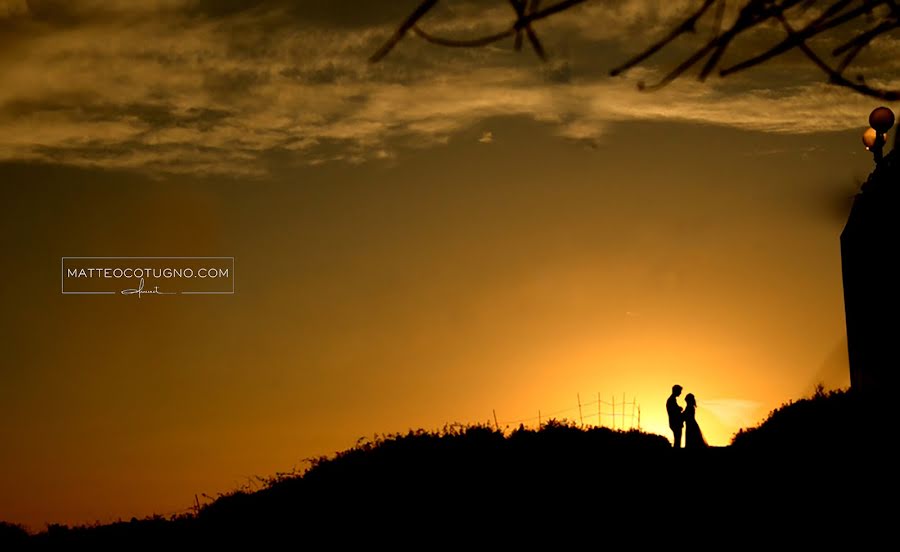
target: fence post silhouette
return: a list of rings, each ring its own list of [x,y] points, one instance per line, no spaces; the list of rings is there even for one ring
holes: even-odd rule
[[[601,395],[598,391],[597,395],[598,397],[598,427],[602,427],[602,406]]]
[[[578,405],[580,424],[583,429],[584,425],[582,410],[582,407],[580,399],[580,393],[576,394]]]
[[[633,430],[634,424],[635,411],[636,403],[636,397],[633,397],[632,406],[631,419],[632,417],[631,424]]]
[[[615,430],[616,421],[615,404],[615,395],[612,395],[612,429]]]
[[[582,401],[579,392],[576,396],[576,405],[561,410],[553,411],[548,415],[551,420],[560,419],[559,415],[578,409],[579,418],[575,421],[574,416],[565,416],[561,418],[570,424],[583,429],[593,427],[604,427],[603,422],[604,406],[610,406],[612,410],[605,413],[612,421],[610,428],[614,430],[626,431],[641,427],[640,408],[635,395],[629,403],[627,399],[627,393],[623,393],[622,401],[616,401],[615,394],[611,395],[611,402],[602,401],[602,393],[597,392],[597,412],[584,412],[585,407],[589,407],[591,403]],[[501,431],[503,426],[507,427],[511,424],[527,425],[534,427],[533,423],[536,419],[538,430],[542,429],[544,414],[542,409],[538,409],[537,416],[516,419],[504,420],[501,426],[496,410],[492,408],[492,418],[495,428]],[[590,416],[597,416],[596,424],[590,423]],[[625,408],[631,404],[631,413],[626,413]],[[627,424],[626,417],[630,420]],[[620,417],[617,423],[616,417]]]

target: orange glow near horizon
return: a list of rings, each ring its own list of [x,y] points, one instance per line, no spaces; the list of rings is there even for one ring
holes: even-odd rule
[[[362,437],[461,423],[491,423],[545,416],[578,421],[576,394],[585,402],[637,399],[643,429],[670,438],[664,405],[674,383],[698,398],[697,420],[709,444],[726,445],[740,428],[755,425],[781,403],[809,394],[819,381],[832,388],[849,386],[839,241],[850,198],[873,164],[858,142],[870,99],[844,96],[823,85],[816,67],[812,87],[764,88],[793,69],[720,85],[680,81],[662,92],[638,92],[631,81],[613,81],[584,24],[544,30],[549,50],[572,56],[551,67],[498,49],[458,52],[408,41],[381,66],[364,61],[397,15],[382,18],[370,1],[351,23],[338,3],[316,2],[323,20],[298,29],[290,15],[193,2],[184,5],[216,11],[207,17],[181,13],[179,1],[150,15],[123,1],[78,28],[101,2],[50,21],[29,22],[0,53],[0,122],[12,125],[0,141],[0,236],[4,236],[0,326],[5,345],[0,394],[0,518],[41,530],[48,523],[89,523],[184,511],[201,495],[217,495],[352,446]],[[234,296],[63,296],[58,292],[61,256],[234,256]],[[403,3],[384,2],[384,9],[409,14]],[[462,24],[482,24],[461,9]],[[584,422],[596,421],[591,404]]]
[[[596,400],[599,391],[601,401],[617,403],[615,428],[622,429],[621,406],[624,392],[626,402],[636,401],[641,408],[641,429],[672,438],[664,405],[673,384],[681,384],[685,389],[678,400],[683,406],[686,393],[693,393],[699,400],[698,420],[710,445],[727,445],[738,429],[755,425],[772,406],[745,398],[758,395],[756,389],[741,394],[734,384],[734,373],[750,373],[759,362],[749,350],[740,353],[743,362],[735,366],[732,345],[712,346],[699,351],[684,345],[677,334],[661,336],[655,339],[651,336],[623,334],[614,338],[610,347],[602,348],[588,341],[580,345],[567,343],[564,348],[567,354],[552,353],[534,358],[535,386],[522,392],[526,395],[539,395],[551,399],[540,407],[546,422],[549,413],[565,411],[554,418],[579,422],[576,393],[580,394],[582,402],[592,404],[582,409],[586,424],[595,426],[597,418]],[[537,415],[537,406],[521,404],[510,406],[514,410],[501,419],[532,418]],[[556,371],[573,375],[573,381],[548,383]],[[626,429],[632,423],[629,409],[624,416]],[[614,427],[608,414],[603,423],[604,427]],[[593,380],[593,390],[583,384]],[[536,420],[530,420],[527,426],[536,427]],[[611,407],[604,404],[604,412],[609,413]],[[540,366],[554,368],[542,372]],[[714,330],[704,335],[715,336]]]
[[[740,427],[757,424],[771,408],[810,391],[818,380],[835,387],[847,385],[836,227],[775,210],[763,198],[735,199],[733,212],[695,200],[670,209],[667,196],[705,185],[688,176],[680,191],[661,188],[659,201],[648,203],[641,188],[671,172],[689,174],[690,158],[644,169],[633,190],[621,187],[617,201],[595,179],[617,180],[619,167],[603,165],[549,136],[531,146],[560,159],[558,170],[534,160],[520,167],[520,151],[497,144],[491,162],[465,145],[422,152],[406,165],[379,172],[363,167],[306,170],[307,184],[223,185],[216,182],[153,182],[159,197],[185,197],[176,209],[163,199],[147,198],[142,226],[102,216],[133,203],[132,193],[93,174],[82,182],[85,210],[75,214],[64,200],[44,206],[60,226],[31,246],[56,258],[78,252],[234,255],[236,295],[175,300],[56,296],[58,264],[21,252],[33,267],[10,276],[7,313],[18,312],[17,324],[6,329],[19,347],[12,365],[21,367],[7,386],[5,435],[20,446],[0,459],[6,478],[0,490],[1,517],[40,529],[45,522],[83,523],[182,510],[203,493],[214,496],[264,476],[305,465],[301,459],[349,448],[359,437],[460,423],[491,423],[494,408],[501,423],[569,409],[561,416],[577,422],[576,393],[586,402],[637,397],[643,429],[671,438],[663,405],[675,382],[699,398],[698,421],[709,443],[723,446]],[[19,217],[47,197],[52,180],[18,200],[19,212],[7,212],[6,224],[14,229],[29,223]],[[731,184],[738,191],[756,185],[755,176],[738,174]],[[662,152],[691,137],[682,133],[656,145]],[[696,198],[721,192],[714,169],[707,187]],[[424,165],[434,172],[430,187],[422,187],[419,175]],[[337,179],[330,190],[308,184]],[[482,159],[460,167],[456,157]],[[586,423],[594,423],[593,409],[586,407]],[[567,173],[564,188],[553,170]],[[731,132],[739,148],[746,135]],[[620,157],[633,154],[626,139]],[[519,134],[540,135],[540,126]],[[772,178],[773,166],[757,178]],[[509,175],[498,184],[492,173]]]

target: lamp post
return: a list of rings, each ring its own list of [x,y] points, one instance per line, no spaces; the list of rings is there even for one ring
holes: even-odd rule
[[[872,111],[869,117],[870,128],[865,131],[862,138],[867,150],[872,151],[876,165],[883,160],[883,148],[887,141],[887,132],[893,127],[895,120],[894,114],[888,107],[878,107]]]

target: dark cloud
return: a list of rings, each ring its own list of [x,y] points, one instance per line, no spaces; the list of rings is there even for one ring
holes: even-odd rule
[[[32,21],[59,27],[68,27],[75,26],[100,19],[110,19],[115,16],[106,11],[87,9],[76,1],[56,0],[26,0],[27,12],[24,16]]]
[[[173,126],[189,126],[203,129],[212,127],[232,115],[231,111],[219,109],[197,108],[189,108],[183,111],[178,111],[171,105],[160,103],[137,103],[119,104],[111,102],[94,102],[91,97],[84,94],[72,94],[47,97],[40,100],[16,100],[6,103],[2,108],[7,114],[26,113],[34,114],[43,113],[62,113],[78,121],[93,122],[121,119],[127,117],[133,117],[153,128],[163,128]]]
[[[392,157],[394,148],[442,145],[453,135],[490,117],[523,117],[553,124],[558,135],[593,148],[614,122],[632,120],[685,121],[783,133],[837,130],[859,126],[859,113],[871,107],[868,100],[810,79],[815,72],[791,71],[789,87],[779,70],[701,84],[686,78],[655,94],[638,93],[635,84],[640,80],[651,82],[663,75],[660,68],[651,65],[632,70],[625,79],[608,79],[607,69],[675,19],[687,3],[663,4],[646,0],[627,0],[567,12],[535,26],[553,58],[543,65],[529,52],[514,53],[511,40],[483,49],[445,49],[409,36],[380,64],[365,61],[417,2],[237,1],[160,0],[152,3],[129,0],[38,0],[0,11],[0,23],[13,31],[0,35],[0,71],[4,85],[0,91],[0,161],[35,160],[82,165],[185,172],[258,173],[265,170],[267,152],[290,152],[300,163],[342,159],[354,162]],[[441,36],[473,37],[511,23],[511,11],[506,3],[445,2],[422,23]],[[643,27],[647,36],[632,34]]]
[[[184,11],[187,15],[214,18],[223,18],[244,14],[279,13],[305,25],[320,27],[324,26],[343,29],[363,28],[372,26],[399,22],[419,4],[421,0],[392,0],[388,2],[365,0],[222,0],[196,0],[186,4]]]
[[[329,62],[320,67],[314,67],[306,69],[298,67],[289,67],[281,70],[279,74],[283,77],[293,80],[315,84],[332,84],[343,78],[353,77],[357,74],[347,68],[343,68]]]
[[[253,93],[253,88],[270,82],[268,70],[239,69],[226,71],[211,69],[204,74],[204,88],[214,99],[224,101],[248,96]]]

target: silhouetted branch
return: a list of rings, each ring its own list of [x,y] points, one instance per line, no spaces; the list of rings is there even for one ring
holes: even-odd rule
[[[511,0],[517,13],[517,21],[524,21],[527,15],[531,15],[537,10],[540,0]],[[530,22],[524,24],[524,29],[528,38],[538,57],[545,61],[547,59],[545,51],[530,23]],[[518,29],[516,34],[517,50],[521,50],[522,34],[521,29]]]
[[[654,90],[666,86],[699,65],[698,79],[704,81],[714,70],[724,77],[759,65],[795,49],[801,51],[811,63],[824,72],[831,84],[851,89],[861,94],[887,100],[900,99],[900,92],[866,85],[863,74],[851,80],[844,75],[859,54],[876,39],[900,28],[900,9],[896,0],[830,0],[824,3],[813,0],[731,0],[740,6],[737,17],[729,26],[723,26],[728,0],[698,0],[699,6],[661,38],[611,71],[611,75],[615,76],[643,63],[684,35],[696,34],[698,24],[711,13],[711,36],[653,84],[638,83],[639,89]],[[542,9],[539,4],[540,0],[508,0],[515,14],[515,20],[503,31],[471,39],[457,39],[435,36],[423,30],[418,21],[436,5],[437,0],[424,0],[391,37],[369,60],[375,62],[381,60],[411,31],[430,43],[450,47],[482,47],[513,36],[513,49],[520,51],[526,37],[536,54],[544,61],[548,56],[531,23],[577,6],[587,0],[561,0]],[[725,54],[739,38],[770,21],[780,24],[787,36],[763,52],[721,68]],[[811,48],[810,41],[838,28],[864,18],[872,22],[867,29],[846,40],[829,52],[837,63],[831,65]],[[827,4],[822,12],[797,30],[790,22],[790,18],[807,12],[817,4]],[[876,14],[880,8],[887,14]]]
[[[399,42],[405,35],[407,31],[415,25],[418,20],[422,17],[436,5],[438,0],[424,0],[416,9],[401,25],[390,39],[374,54],[370,58],[370,62],[376,62],[384,58]]]
[[[874,28],[859,35],[852,40],[833,50],[832,55],[838,56],[846,52],[848,52],[837,68],[837,72],[842,73],[865,47],[873,40],[882,34],[898,27],[898,20],[882,22]]]
[[[758,65],[782,54],[797,46],[797,40],[805,40],[823,32],[844,24],[868,12],[868,8],[863,6],[830,20],[827,19],[843,9],[854,0],[841,0],[836,2],[818,18],[793,36],[787,38],[774,47],[760,55],[752,57],[744,61],[721,70],[720,75],[725,76]]]
[[[620,66],[611,70],[611,75],[615,76],[639,64],[657,52],[682,35],[689,32],[695,32],[696,23],[716,0],[705,0],[700,9],[683,22],[665,37],[653,45]],[[714,41],[719,37],[714,37]]]
[[[430,35],[417,26],[412,27],[413,32],[430,43],[448,47],[459,47],[463,48],[484,46],[514,35],[517,31],[513,28],[494,34],[474,39],[464,40],[449,39]]]
[[[863,47],[882,34],[897,27],[899,22],[897,20],[883,21],[875,27],[865,32],[858,35],[851,40],[833,50],[831,55],[838,56],[854,47]]]
[[[798,46],[803,53],[816,65],[829,76],[829,82],[836,85],[850,88],[864,95],[875,97],[889,101],[895,101],[900,98],[900,92],[880,89],[870,87],[862,81],[858,82],[852,82],[826,64],[805,42],[800,41]],[[783,15],[778,14],[778,19],[790,36],[794,31]]]
[[[722,1],[717,3],[717,9],[715,13],[715,18],[712,33],[713,38],[720,33],[724,17],[726,2]]]
[[[516,18],[509,29],[489,35],[472,39],[453,39],[435,36],[421,29],[416,23],[437,4],[437,0],[424,0],[403,23],[389,40],[370,57],[369,62],[377,62],[384,58],[402,39],[409,30],[428,41],[438,45],[450,47],[478,47],[485,46],[511,36],[516,36],[515,49],[520,51],[522,42],[521,33],[524,30],[535,52],[542,60],[546,60],[546,53],[530,23],[566,10],[588,0],[563,0],[543,9],[539,9],[540,0],[509,0],[516,14]]]
[[[794,0],[773,1],[769,0],[746,0],[737,18],[730,28],[718,34],[663,77],[657,84],[648,87],[638,83],[642,88],[657,89],[670,83],[709,55],[699,74],[699,80],[704,80],[719,64],[726,48],[741,34],[771,19],[777,20],[787,32],[786,38],[765,52],[719,70],[720,76],[726,76],[761,64],[796,48],[827,75],[829,83],[851,89],[861,94],[891,101],[900,98],[900,92],[872,87],[866,84],[862,76],[855,82],[845,77],[844,73],[859,53],[876,38],[899,27],[897,4],[892,0],[838,0],[832,3],[817,17],[803,28],[795,31],[784,13],[793,8],[807,9],[813,3]],[[873,9],[882,5],[890,6],[890,12],[881,22],[838,47],[831,54],[836,57],[847,53],[835,69],[812,50],[807,41],[826,32],[873,13]],[[700,10],[689,17],[672,33],[651,46],[612,72],[613,76],[642,62],[685,32],[682,27],[693,28],[708,8],[709,0],[706,0]],[[722,3],[727,0],[715,0]],[[855,2],[860,5],[852,7]]]

